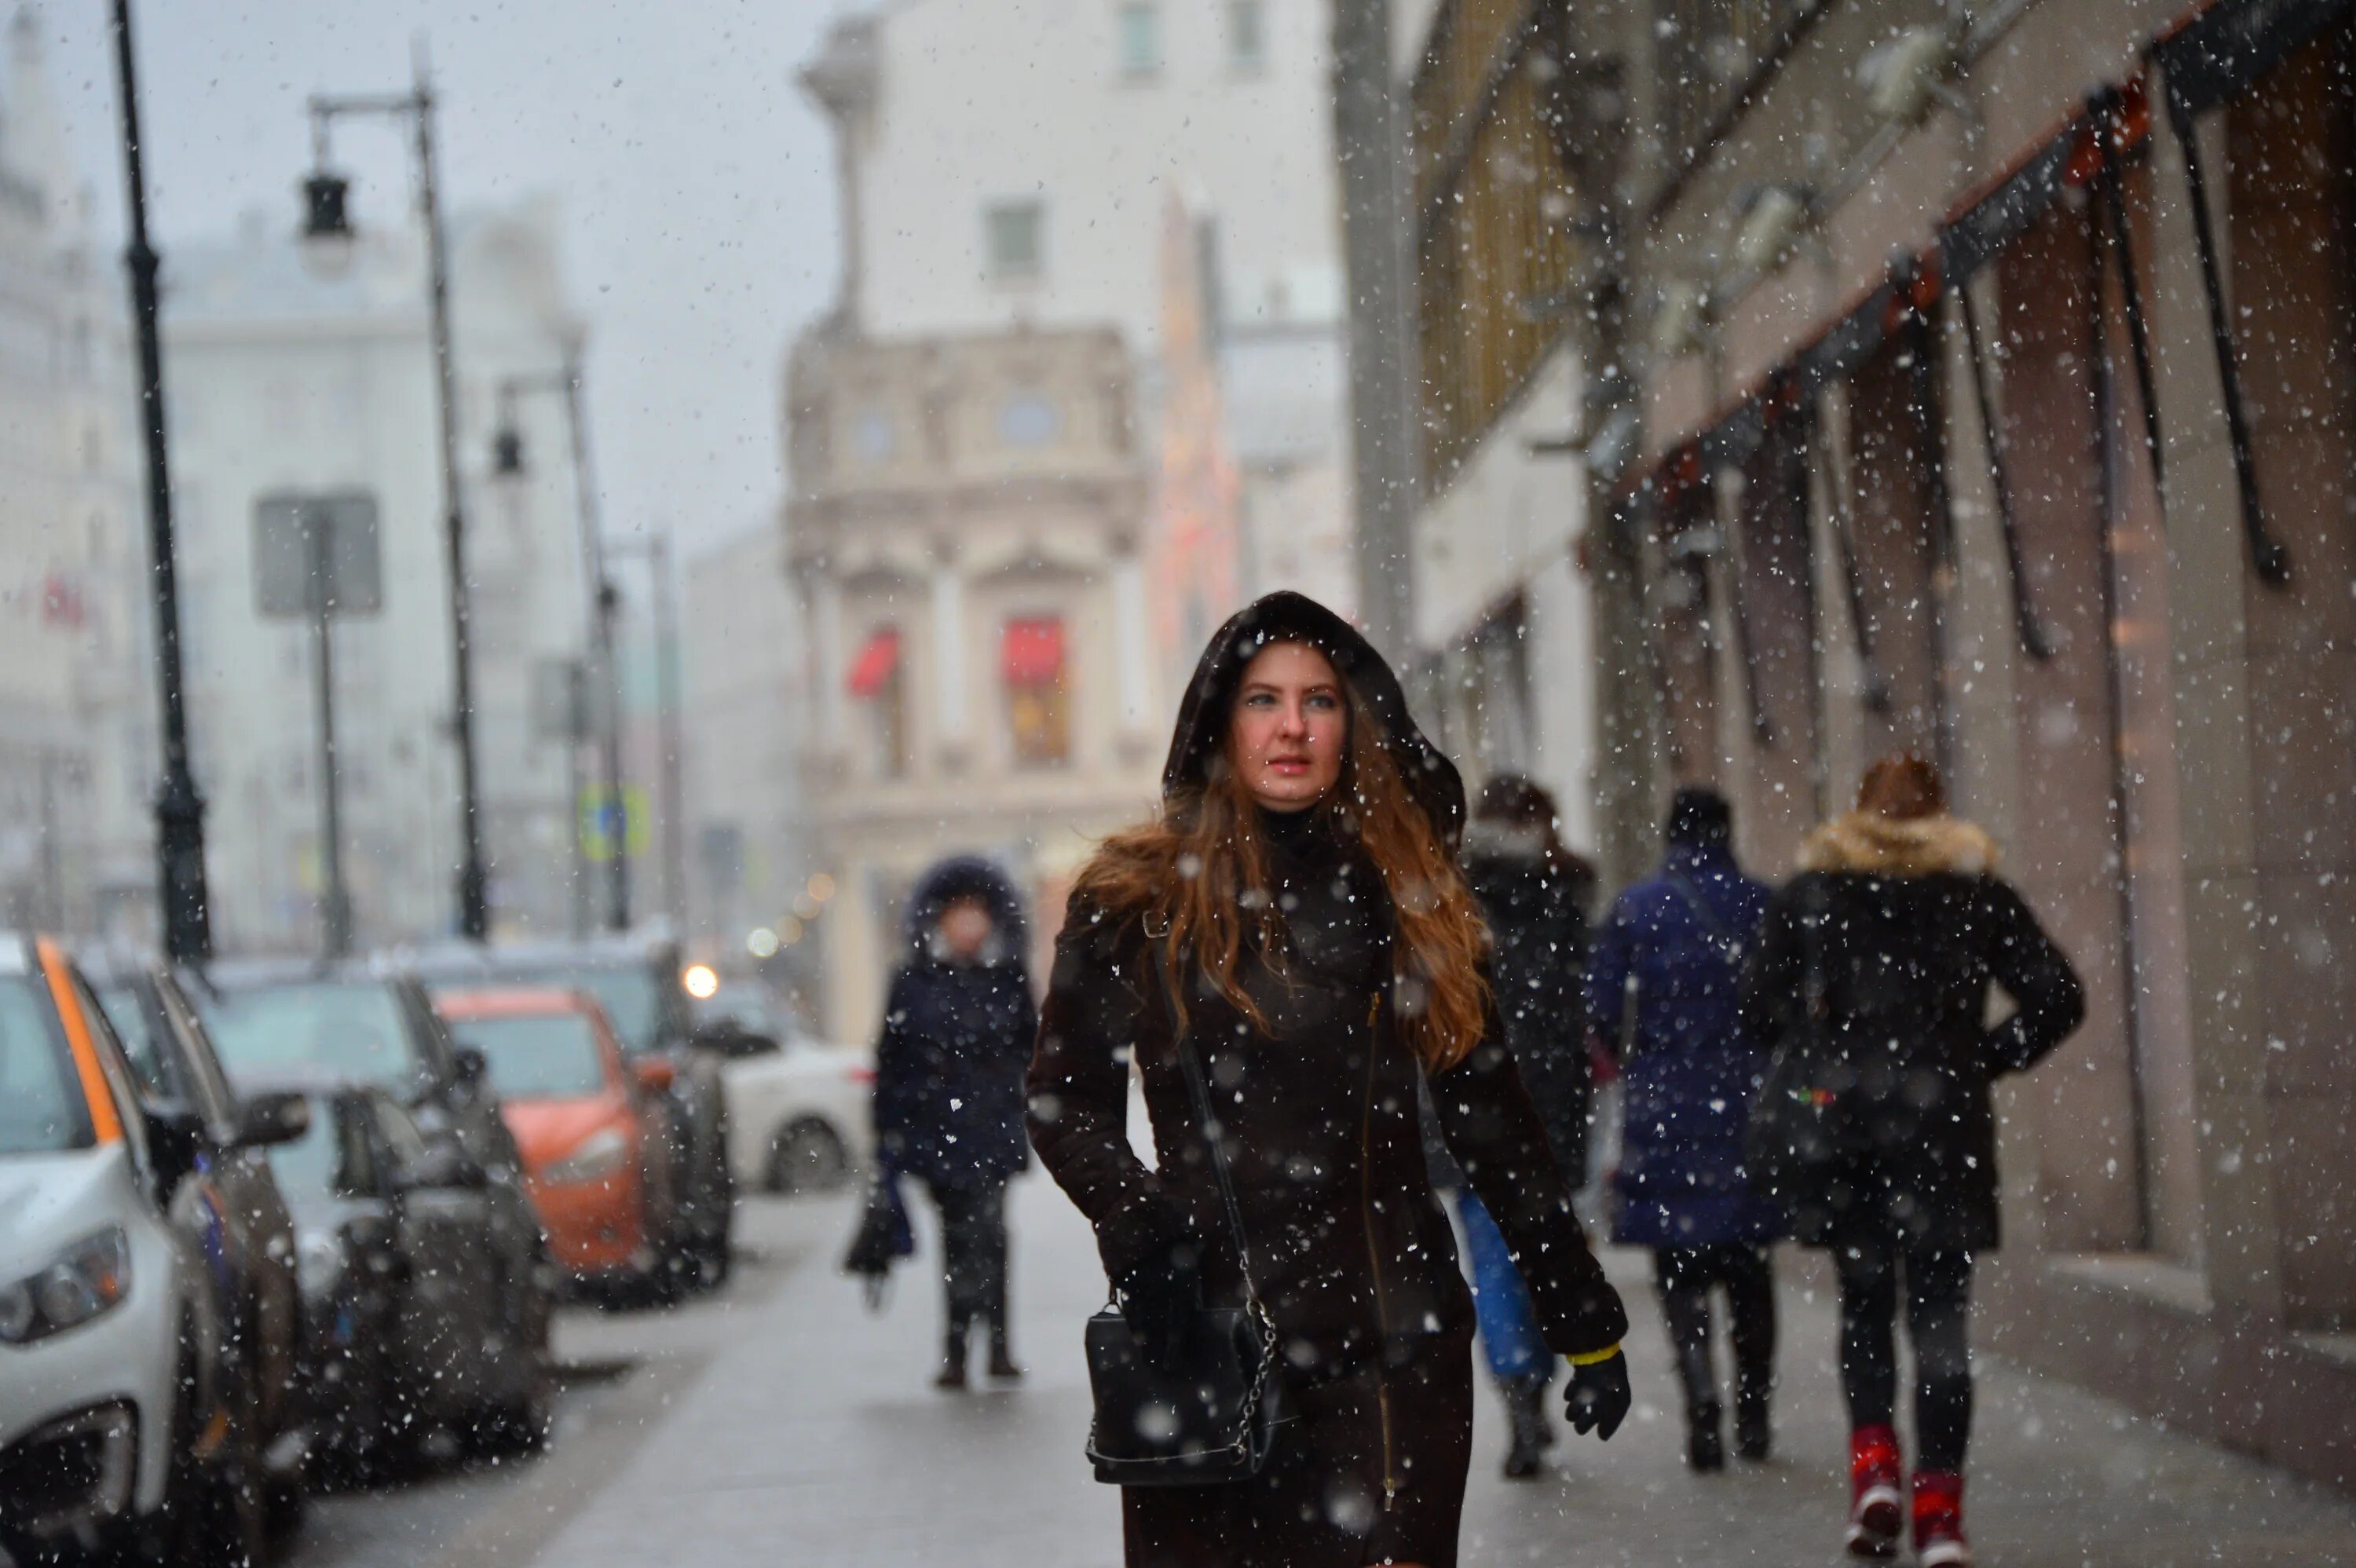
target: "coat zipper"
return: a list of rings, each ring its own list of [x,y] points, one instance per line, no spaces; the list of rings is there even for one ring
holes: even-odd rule
[[[1381,1360],[1387,1353],[1388,1335],[1387,1303],[1371,1196],[1371,1125],[1376,1072],[1376,1055],[1374,1030],[1381,1005],[1381,991],[1373,992],[1366,1018],[1368,1034],[1367,1072],[1361,1136],[1362,1217],[1366,1239],[1379,1338],[1376,1367],[1376,1391],[1383,1459],[1384,1509],[1390,1512],[1395,1503],[1398,1487],[1395,1467],[1391,1406]]]

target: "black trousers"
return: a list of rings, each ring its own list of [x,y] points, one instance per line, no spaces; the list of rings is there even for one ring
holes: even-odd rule
[[[1777,1338],[1777,1317],[1772,1265],[1767,1249],[1744,1243],[1654,1249],[1657,1286],[1689,1416],[1715,1412],[1720,1404],[1711,1353],[1712,1287],[1722,1286],[1727,1294],[1738,1389],[1745,1399],[1764,1400],[1772,1388]]]
[[[1004,1213],[1004,1184],[992,1182],[969,1188],[927,1183],[928,1190],[939,1212],[942,1231],[947,1339],[952,1357],[961,1360],[970,1332],[977,1321],[987,1326],[993,1349],[1003,1350],[1008,1345],[1008,1237]]]
[[[1968,1348],[1969,1291],[1973,1259],[1968,1252],[1906,1246],[1893,1233],[1876,1230],[1840,1234],[1832,1247],[1841,1286],[1842,1376],[1852,1427],[1893,1424],[1897,1390],[1894,1328],[1902,1272],[1908,1329],[1916,1362],[1915,1418],[1920,1467],[1925,1470],[1959,1471],[1964,1465],[1973,1413],[1974,1393]]]

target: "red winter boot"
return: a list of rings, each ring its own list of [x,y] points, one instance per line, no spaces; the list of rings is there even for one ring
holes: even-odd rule
[[[1973,1560],[1963,1531],[1961,1514],[1963,1479],[1960,1472],[1917,1470],[1912,1480],[1913,1539],[1920,1568],[1970,1568]]]
[[[1856,1428],[1851,1435],[1852,1507],[1846,1541],[1847,1551],[1852,1557],[1884,1558],[1895,1555],[1903,1531],[1904,1509],[1901,1488],[1901,1459],[1895,1429],[1886,1424]]]

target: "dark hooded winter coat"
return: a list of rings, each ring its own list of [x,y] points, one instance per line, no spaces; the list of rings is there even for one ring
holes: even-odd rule
[[[1476,823],[1468,837],[1462,861],[1464,874],[1490,927],[1493,942],[1492,974],[1506,1041],[1540,1116],[1558,1166],[1574,1187],[1584,1180],[1593,1088],[1581,994],[1589,947],[1588,907],[1594,894],[1594,875],[1582,864],[1563,862]]]
[[[1819,828],[1804,849],[1804,870],[1774,899],[1744,983],[1744,1014],[1760,1035],[1826,1065],[1811,1082],[1834,1089],[1849,1158],[1806,1176],[1788,1197],[1799,1239],[1827,1245],[1857,1225],[1895,1234],[1910,1247],[1986,1251],[1999,1243],[1997,1140],[1989,1087],[1996,1078],[2036,1065],[2083,1019],[2083,991],[2073,970],[2014,889],[1993,873],[1994,846],[1975,826],[1944,816],[1902,821],[1860,812]],[[1985,1023],[1991,986],[2001,986],[2015,1007],[1994,1029]],[[1820,984],[1825,1004],[1813,1022],[1804,998]]]
[[[1036,1014],[1025,963],[1026,924],[1022,901],[1004,873],[986,859],[961,857],[940,861],[920,878],[910,898],[905,923],[906,955],[891,985],[877,1049],[873,1104],[874,1124],[881,1157],[894,1168],[936,1188],[968,1189],[1004,1182],[1028,1163],[1023,1131],[1023,1074],[1036,1030]],[[996,931],[977,962],[952,962],[937,946],[939,918],[948,903],[970,896],[987,904]]]
[[[1206,1138],[1185,1089],[1169,984],[1187,987],[1187,1037],[1206,1071],[1252,1258],[1254,1285],[1278,1327],[1296,1413],[1266,1474],[1230,1487],[1128,1489],[1123,1499],[1130,1563],[1352,1568],[1382,1558],[1451,1564],[1470,1442],[1472,1306],[1447,1221],[1425,1174],[1417,1087],[1422,1071],[1401,1026],[1393,980],[1395,920],[1378,873],[1322,809],[1289,822],[1267,818],[1286,950],[1283,974],[1249,948],[1238,978],[1269,1021],[1263,1032],[1191,966],[1170,980],[1141,915],[1114,917],[1076,898],[1062,932],[1030,1079],[1032,1136],[1048,1168],[1093,1224],[1106,1270],[1116,1279],[1182,1240],[1200,1250],[1206,1296],[1215,1304],[1241,1300],[1239,1259],[1218,1199]],[[1566,1354],[1609,1348],[1626,1331],[1622,1304],[1592,1256],[1494,1011],[1485,1040],[1430,1085],[1445,1139],[1515,1249],[1549,1347]],[[1396,677],[1355,631],[1312,601],[1279,592],[1242,611],[1216,633],[1188,688],[1164,773],[1164,793],[1178,797],[1207,777],[1243,667],[1269,641],[1305,640],[1328,656],[1375,713],[1434,833],[1452,847],[1464,812],[1460,776],[1413,725]],[[1141,1069],[1159,1168],[1139,1160],[1126,1135],[1130,1061]]]
[[[1767,888],[1743,873],[1724,844],[1672,843],[1657,873],[1622,893],[1599,933],[1587,975],[1587,999],[1593,1028],[1622,1058],[1622,1129],[1614,1238],[1623,1244],[1667,1248],[1763,1242],[1782,1233],[1782,1216],[1746,1181],[1741,1152],[1748,1111],[1767,1066],[1765,1041],[1746,1027],[1740,1009],[1741,970],[1768,902]],[[1633,984],[1633,1019],[1623,1021]]]

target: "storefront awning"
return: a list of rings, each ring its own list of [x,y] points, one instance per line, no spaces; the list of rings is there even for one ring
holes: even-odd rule
[[[855,698],[869,699],[878,694],[893,677],[898,668],[900,640],[896,628],[884,628],[871,635],[851,665],[846,683],[850,694]]]
[[[1001,677],[1008,687],[1054,686],[1063,679],[1065,662],[1065,639],[1063,623],[1054,617],[1012,620],[1005,624],[1001,645]]]

